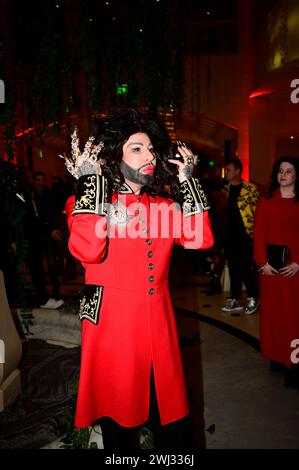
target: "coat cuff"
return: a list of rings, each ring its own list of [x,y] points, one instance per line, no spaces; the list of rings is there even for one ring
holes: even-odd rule
[[[85,175],[80,177],[78,181],[78,187],[76,195],[75,206],[74,205],[73,215],[80,214],[94,214],[104,216],[107,214],[106,208],[107,196],[107,181],[105,177],[101,175],[97,175]]]
[[[194,178],[186,180],[180,184],[180,196],[183,213],[185,216],[189,216],[198,214],[209,210],[210,208],[205,194],[200,184],[198,179]]]

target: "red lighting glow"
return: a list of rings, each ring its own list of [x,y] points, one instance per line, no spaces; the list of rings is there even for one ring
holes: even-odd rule
[[[254,92],[250,94],[249,99],[251,99],[264,96],[270,95],[274,93],[274,90],[272,89],[262,89],[264,90],[260,90],[254,91]]]
[[[16,135],[17,138],[19,138],[25,135],[27,135],[35,129],[33,128],[29,128],[17,134]]]
[[[238,128],[227,122],[215,119],[215,117],[210,116],[206,114],[202,113],[201,115],[202,117],[211,121],[222,126],[224,126],[233,130],[238,130]]]

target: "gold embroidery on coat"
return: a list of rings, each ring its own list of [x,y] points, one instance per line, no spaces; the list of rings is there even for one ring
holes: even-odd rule
[[[90,321],[95,324],[97,324],[99,316],[99,312],[101,303],[102,296],[103,286],[96,286],[94,293],[90,296],[83,295],[82,299],[80,300],[79,319],[81,320],[86,319]]]

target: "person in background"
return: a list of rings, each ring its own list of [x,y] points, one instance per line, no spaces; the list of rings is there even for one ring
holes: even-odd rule
[[[24,236],[24,222],[26,214],[24,200],[25,187],[22,183],[22,172],[13,163],[3,160],[0,156],[0,198],[1,202],[0,209],[0,268],[3,272],[6,292],[10,307],[24,307],[27,295],[25,284],[22,279],[23,276],[20,269],[23,265],[23,260],[25,256],[27,242]]]
[[[69,193],[64,205],[63,213],[63,217],[65,221],[67,229],[65,236],[65,241],[68,246],[70,224],[72,219],[72,213],[74,208],[75,200],[75,196],[77,188],[77,181],[72,175],[68,173],[69,190],[68,193]],[[62,281],[67,282],[76,279],[77,275],[77,261],[70,252],[67,246],[64,261],[64,268],[62,274]]]
[[[225,172],[228,185],[224,187],[224,193],[227,199],[227,234],[225,244],[225,249],[229,270],[231,289],[231,297],[221,310],[225,312],[233,312],[242,311],[244,308],[241,301],[242,285],[244,283],[247,290],[247,302],[245,308],[245,314],[249,315],[254,313],[258,306],[258,280],[253,258],[253,233],[254,215],[259,196],[258,188],[254,184],[245,182],[242,178],[242,162],[238,159],[232,159],[226,165]]]
[[[103,435],[104,449],[138,448],[138,427],[151,419],[155,449],[179,449],[193,447],[189,423],[189,408],[178,337],[168,284],[168,273],[172,249],[175,243],[190,249],[205,249],[212,246],[213,240],[206,199],[198,180],[193,178],[194,154],[183,144],[179,144],[176,159],[166,129],[131,108],[111,114],[101,121],[81,154],[76,133],[72,136],[72,159],[66,159],[67,168],[79,180],[74,210],[69,222],[70,232],[69,246],[71,253],[84,265],[86,286],[80,305],[79,315],[82,321],[82,351],[75,427],[84,428],[99,420]],[[159,195],[165,184],[169,183],[180,204]]]
[[[27,217],[26,230],[29,243],[27,262],[31,276],[33,285],[36,291],[37,301],[41,308],[56,309],[62,306],[64,302],[59,296],[59,285],[60,285],[56,251],[56,243],[61,241],[63,236],[59,228],[60,218],[59,209],[55,207],[51,193],[47,186],[45,173],[39,171],[34,174],[33,181],[33,188],[27,196]],[[46,261],[50,283],[52,284],[53,296],[54,297],[50,298],[47,291],[47,280],[44,265],[44,261]]]
[[[292,358],[292,354],[295,346],[292,342],[299,339],[299,159],[286,156],[279,159],[274,163],[269,191],[259,202],[255,216],[254,233],[254,257],[256,262],[260,267],[260,300],[261,304],[260,319],[261,351],[264,357],[271,361],[271,370],[281,369],[285,370],[285,385],[299,388],[299,371],[296,357]]]
[[[205,293],[208,295],[216,295],[222,292],[222,286],[220,280],[225,264],[225,236],[227,232],[226,225],[227,227],[227,198],[221,188],[216,188],[211,192],[210,201],[211,208],[210,215],[214,236],[215,242],[212,250],[211,251],[211,280],[209,284],[209,288]]]

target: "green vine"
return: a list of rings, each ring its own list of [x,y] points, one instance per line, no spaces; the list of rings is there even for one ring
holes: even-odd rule
[[[2,158],[18,164],[18,150],[16,133],[30,128],[29,138],[42,137],[52,130],[59,132],[69,124],[76,114],[86,125],[95,115],[107,112],[113,107],[130,106],[148,110],[153,116],[164,115],[171,109],[173,120],[182,104],[182,64],[184,3],[177,0],[130,0],[129,4],[121,1],[99,2],[92,0],[49,0],[37,1],[2,0],[0,20],[0,78],[5,82],[6,102],[0,114],[0,123],[4,145]],[[20,203],[9,212],[13,215],[11,228],[15,234],[15,250],[12,254],[12,261],[20,274],[25,258],[27,246],[22,229],[22,209]],[[20,275],[17,288],[25,321],[26,284]],[[127,94],[121,95],[116,94],[116,84],[127,84]],[[31,142],[22,137],[23,155],[26,154],[26,145]]]
[[[34,127],[45,132],[49,124],[58,120],[66,123],[74,113],[89,119],[96,114],[105,112],[115,106],[129,106],[145,108],[154,116],[167,111],[171,103],[177,113],[182,104],[182,62],[184,5],[178,0],[165,0],[158,2],[151,0],[130,0],[128,15],[128,3],[119,1],[103,2],[72,0],[49,0],[20,2],[16,0],[3,0],[3,14],[0,18],[0,43],[3,47],[1,59],[5,66],[0,72],[6,85],[7,99],[11,98],[18,128]],[[116,95],[116,83],[127,83],[128,95]]]
[[[74,421],[78,388],[78,375],[76,375],[71,390],[71,404],[67,407],[66,414],[61,418],[59,423],[61,432],[64,434],[60,441],[62,444],[59,448],[68,449],[92,449],[97,448],[97,443],[89,443],[92,430],[92,428],[90,427],[82,429],[78,429],[74,427]]]

